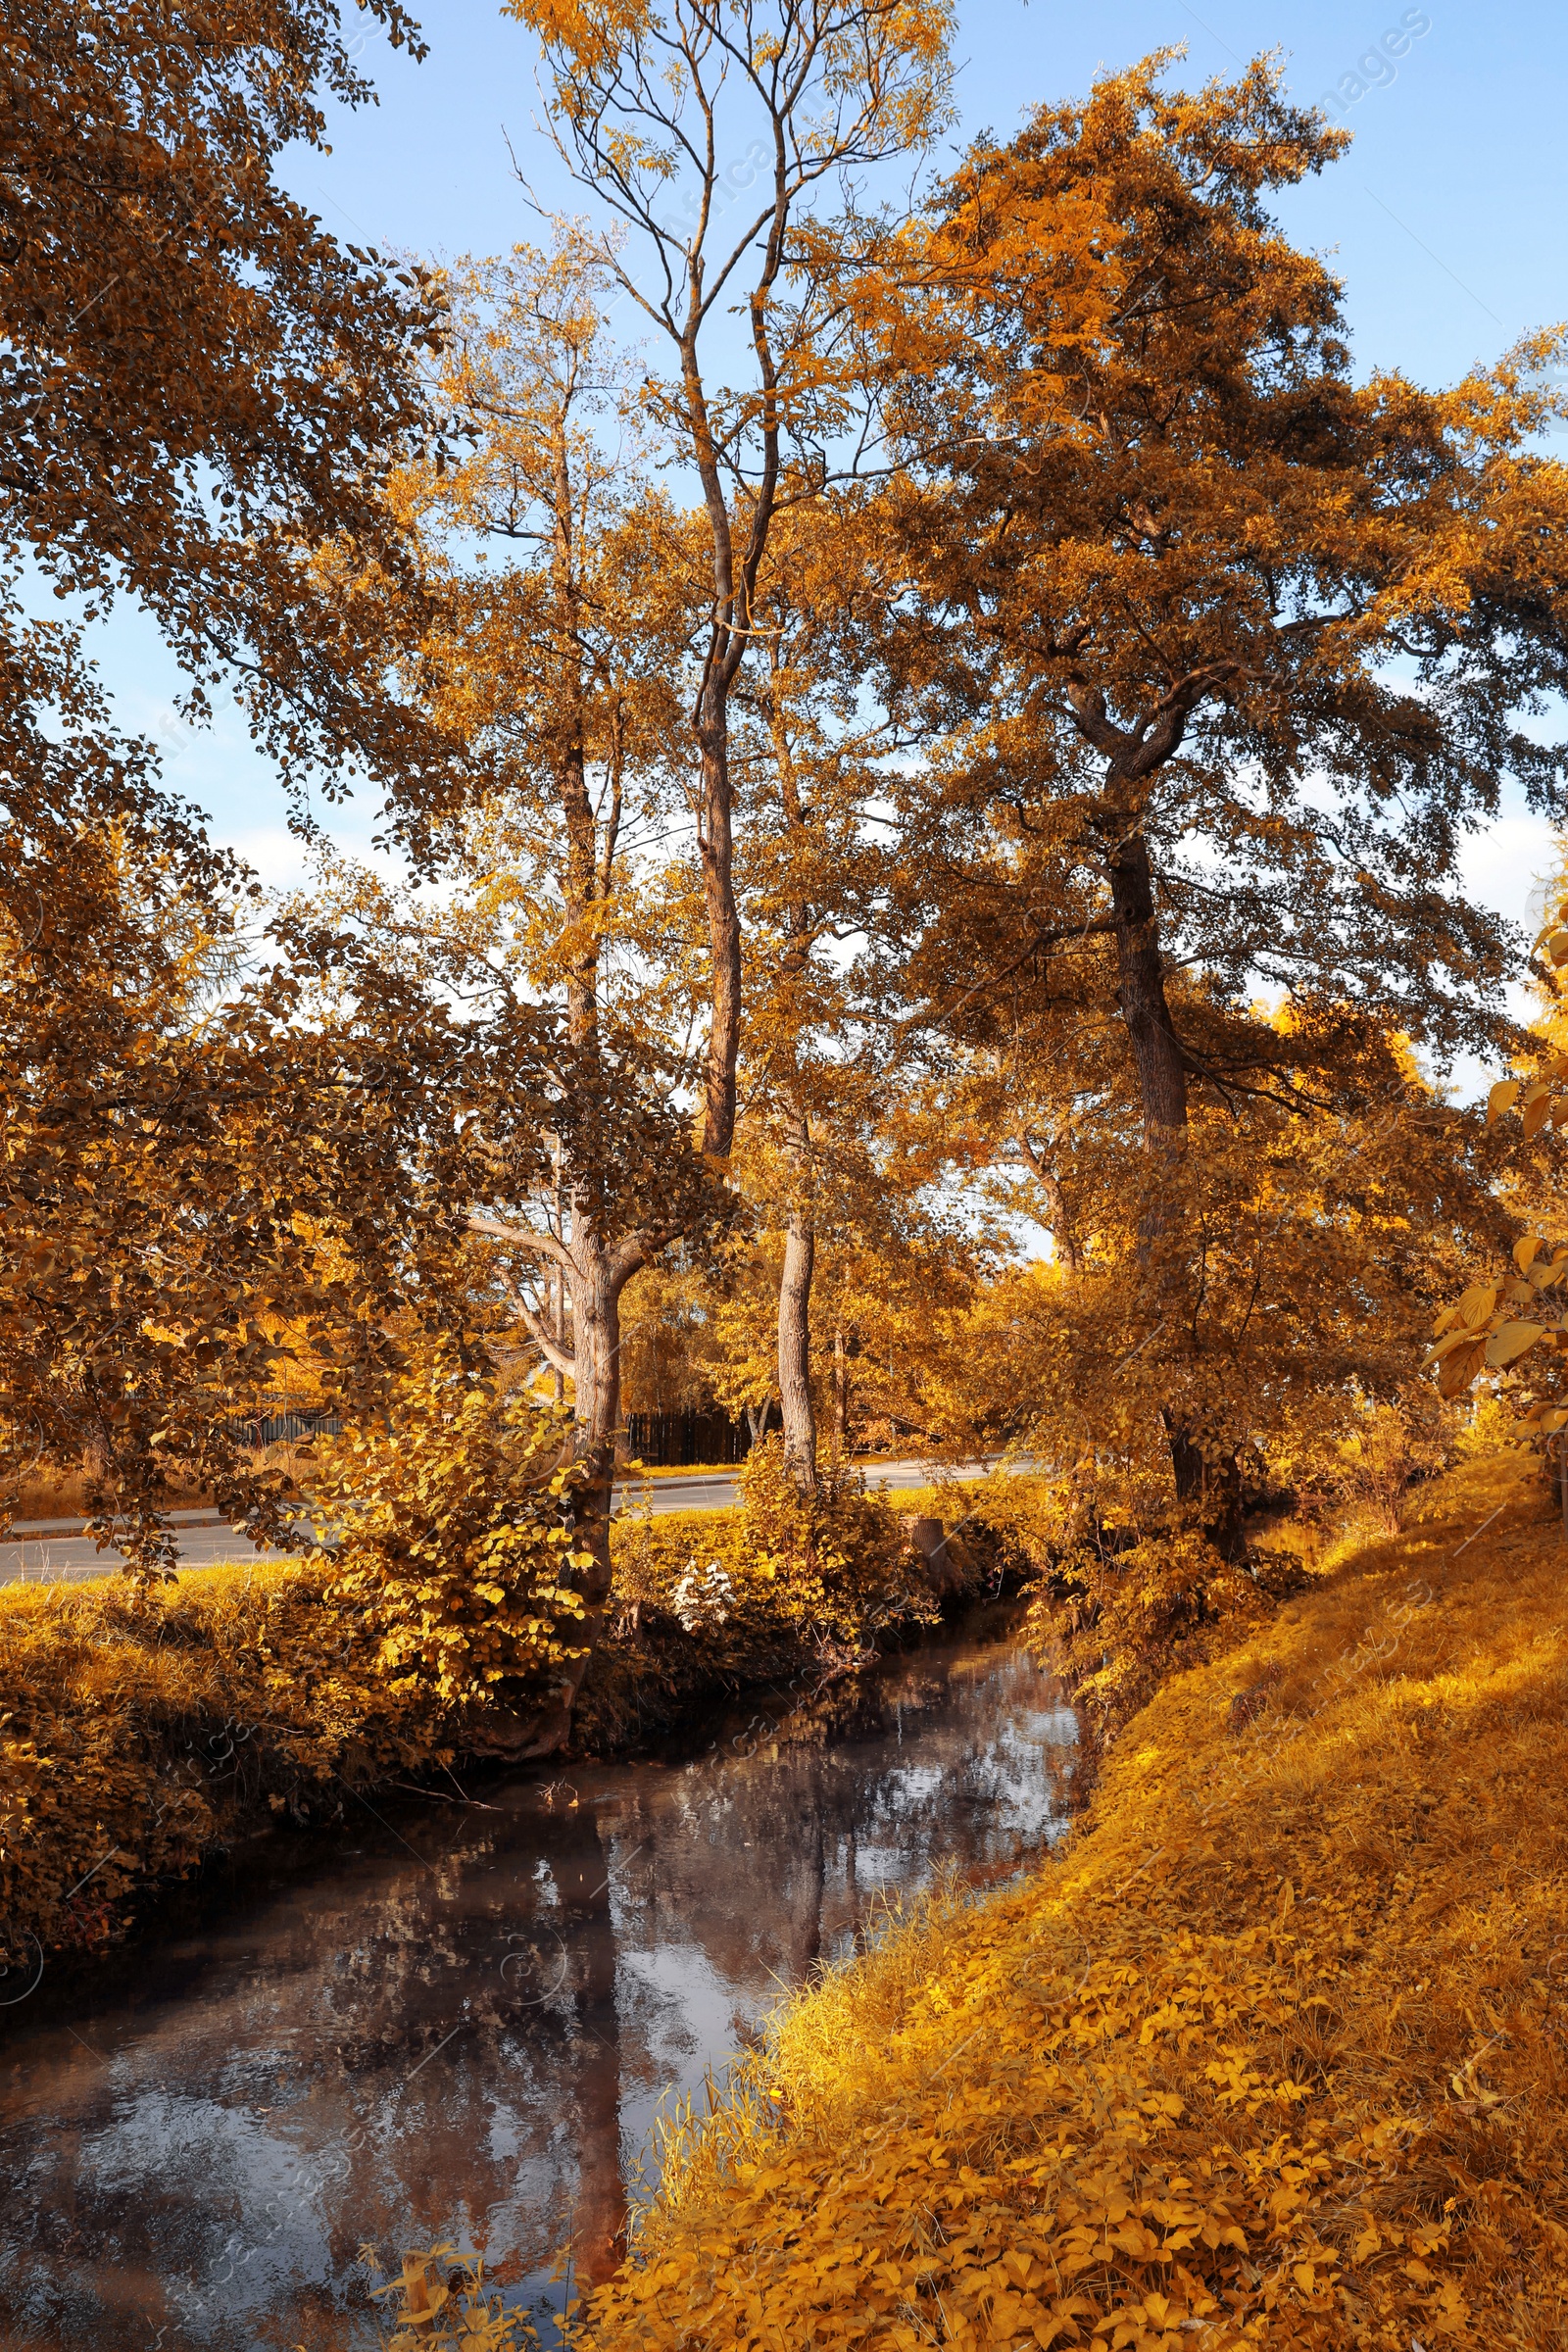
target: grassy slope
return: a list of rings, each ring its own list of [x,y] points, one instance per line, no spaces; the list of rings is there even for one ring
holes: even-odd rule
[[[1559,2346],[1568,2341],[1568,1550],[1521,1465],[1492,1461],[1443,1483],[1401,1538],[1363,1550],[1244,1649],[1171,1684],[1131,1726],[1108,1760],[1092,1813],[1059,1863],[980,1907],[937,1909],[792,2004],[732,2106],[688,2135],[631,2266],[591,2306],[588,2333],[602,2352],[669,2347],[1095,2344],[1160,2352],[1195,2346]]]

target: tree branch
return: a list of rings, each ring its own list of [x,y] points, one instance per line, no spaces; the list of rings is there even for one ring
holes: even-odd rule
[[[469,1217],[469,1229],[488,1238],[497,1240],[512,1248],[551,1260],[570,1273],[573,1269],[569,1252],[557,1238],[526,1226],[514,1226],[490,1216],[480,1214]]]

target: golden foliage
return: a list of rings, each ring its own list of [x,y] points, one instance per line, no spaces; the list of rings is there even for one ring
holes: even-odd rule
[[[485,1709],[548,1712],[554,1683],[579,1655],[581,1557],[569,1522],[579,1470],[564,1461],[560,1418],[459,1378],[437,1359],[404,1383],[395,1437],[343,1439],[317,1474],[316,1506],[340,1525],[341,1544],[299,1561],[196,1571],[145,1592],[115,1578],[74,1588],[13,1585],[0,1593],[0,1961],[24,1966],[37,1946],[99,1945],[121,1931],[139,1892],[188,1872],[210,1848],[283,1817],[301,1821],[338,1813],[350,1792],[446,1761],[485,1737]],[[629,1690],[640,1721],[661,1690],[677,1703],[726,1684],[804,1666],[836,1671],[935,1611],[926,1577],[888,1505],[851,1477],[827,1481],[809,1503],[797,1494],[773,1444],[747,1469],[743,1509],[617,1521],[609,1681],[588,1720],[595,1744],[615,1744],[629,1725],[617,1702]]]
[[[719,2115],[679,2134],[633,2261],[584,2307],[583,2352],[799,2352],[806,2346],[1114,2346],[1144,2352],[1260,2347],[1557,2346],[1568,2319],[1568,2190],[1561,1928],[1568,1874],[1563,1825],[1561,1553],[1518,1462],[1479,1464],[1446,1483],[1404,1538],[1374,1545],[1233,1655],[1175,1680],[1140,1717],[1109,1762],[1091,1815],[1061,1860],[979,1906],[942,1902],[787,2005]]]
[[[525,2313],[504,2310],[499,2298],[484,2289],[482,2258],[475,2256],[454,2262],[452,2245],[446,2243],[426,2250],[406,2252],[400,2275],[369,2290],[375,2298],[397,2297],[389,2307],[396,2323],[386,2352],[530,2352],[538,2343],[537,2331]]]
[[[653,1619],[672,1620],[702,1643],[704,1671],[740,1680],[811,1659],[837,1664],[865,1657],[895,1629],[935,1618],[929,1585],[886,1499],[866,1494],[858,1472],[828,1469],[811,1497],[803,1496],[789,1475],[781,1443],[771,1437],[752,1451],[741,1474],[742,1506],[738,1511],[673,1513],[618,1520],[614,1540],[615,1577],[612,1604],[621,1640]]]
[[[1568,1301],[1558,1288],[1568,1275],[1568,1241],[1552,1240],[1529,1224],[1512,1246],[1511,1266],[1492,1281],[1476,1280],[1439,1313],[1423,1367],[1435,1369],[1438,1389],[1445,1397],[1460,1396],[1493,1374],[1520,1408],[1519,1429],[1537,1439],[1547,1439],[1568,1428]],[[1568,1125],[1568,1054],[1549,1054],[1537,1073],[1495,1082],[1489,1091],[1487,1112],[1489,1126],[1517,1108],[1523,1141],[1528,1145],[1546,1128]],[[1568,960],[1567,898],[1538,942],[1553,969]]]
[[[962,1442],[1011,1446],[1055,1471],[1049,1488],[1025,1480],[980,1499],[982,1514],[1041,1581],[1036,1632],[1080,1694],[1118,1717],[1145,1701],[1165,1672],[1205,1658],[1226,1619],[1249,1622],[1295,1571],[1254,1544],[1250,1512],[1288,1493],[1324,1520],[1348,1507],[1396,1515],[1412,1471],[1441,1461],[1446,1410],[1414,1377],[1427,1302],[1474,1263],[1499,1214],[1472,1121],[1401,1081],[1384,1087],[1363,1115],[1335,1114],[1304,1101],[1251,1102],[1234,1114],[1195,1108],[1181,1155],[1129,1154],[1113,1130],[1081,1118],[1062,1185],[1075,1255],[1013,1270],[980,1290],[966,1317],[933,1322],[924,1385],[928,1417]],[[1371,1076],[1385,1078],[1387,1056],[1371,1055]]]
[[[440,338],[441,295],[430,270],[340,245],[278,182],[276,158],[299,143],[324,148],[326,102],[353,107],[372,97],[331,0],[154,0],[81,20],[50,0],[20,0],[0,19],[0,143],[8,162],[0,202],[0,340],[8,359],[0,399],[9,461],[0,484],[6,584],[25,553],[61,594],[86,594],[89,616],[119,590],[149,612],[193,680],[236,679],[267,749],[293,766],[356,757],[417,799],[441,760],[441,746],[385,689],[385,656],[399,613],[376,595],[334,595],[320,557],[350,546],[357,579],[395,576],[412,602],[411,566],[378,491],[391,459],[428,429],[419,364]],[[424,53],[413,21],[395,0],[368,0],[391,39]],[[9,610],[0,614],[0,672],[11,667],[21,634]]]
[[[362,1613],[389,1691],[432,1694],[442,1702],[472,1702],[551,1684],[583,1651],[572,1637],[585,1612],[578,1583],[592,1559],[573,1543],[571,1500],[585,1474],[569,1462],[569,1418],[518,1397],[506,1398],[438,1350],[400,1385],[386,1431],[363,1430],[328,1446],[312,1495],[325,1534],[338,1531],[331,1600]]]
[[[213,1845],[281,1815],[300,1820],[340,1810],[349,1790],[451,1757],[441,1711],[431,1690],[392,1690],[359,1612],[327,1600],[328,1562],[189,1572],[176,1584],[140,1593],[115,1579],[74,1588],[10,1585],[0,1596],[0,1951],[21,1966],[35,1946],[97,1945],[124,1926],[128,1901],[152,1882],[185,1875]]]
[[[441,337],[442,295],[430,272],[339,245],[274,176],[279,153],[324,142],[326,101],[354,107],[372,96],[330,0],[159,0],[83,17],[49,0],[20,0],[0,21],[0,401],[8,458],[0,483],[0,1207],[9,1242],[0,1286],[0,1498],[38,1470],[89,1468],[88,1507],[149,1573],[172,1563],[158,1513],[186,1479],[275,1537],[281,1520],[278,1484],[250,1476],[233,1425],[263,1403],[279,1319],[315,1334],[347,1391],[384,1367],[389,1266],[407,1248],[406,1169],[412,1054],[362,1057],[374,991],[364,992],[358,1047],[291,1024],[300,976],[276,956],[264,983],[242,927],[262,894],[233,856],[211,848],[196,813],[161,791],[156,745],[120,734],[80,634],[121,594],[135,600],[183,668],[180,725],[207,717],[213,684],[233,683],[258,742],[290,778],[394,777],[413,833],[451,784],[451,745],[391,690],[391,649],[410,649],[424,601],[408,545],[381,493],[394,459],[430,435],[422,367]],[[367,0],[392,41],[423,49],[398,0]],[[70,622],[30,616],[38,577],[77,608]],[[343,1244],[333,1265],[315,1245],[324,1222]],[[255,984],[225,1004],[249,962]]]

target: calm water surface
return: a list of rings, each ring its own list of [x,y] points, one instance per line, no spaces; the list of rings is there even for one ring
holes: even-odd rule
[[[268,1842],[246,1851],[223,1882],[173,1901],[135,1947],[74,1988],[49,1982],[0,2024],[0,2340],[9,2352],[368,2345],[378,2338],[360,2250],[448,2241],[483,2244],[490,2272],[521,2300],[551,2300],[543,2278],[555,2250],[572,2237],[590,2275],[612,2261],[655,2118],[741,2048],[780,1990],[942,1869],[1000,1874],[1060,1828],[1076,1726],[1054,1684],[1010,1642],[1011,1612],[1002,1611],[811,1698],[757,1703],[712,1726],[708,1750],[682,1763],[576,1764],[555,1781],[537,1769],[474,1788],[483,1803],[376,1803],[347,1844]]]

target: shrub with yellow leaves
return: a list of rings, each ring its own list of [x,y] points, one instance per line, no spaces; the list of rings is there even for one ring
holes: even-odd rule
[[[327,1446],[312,1493],[324,1539],[336,1544],[333,1599],[362,1610],[392,1690],[426,1689],[443,1702],[468,1704],[546,1693],[583,1649],[571,1638],[585,1611],[576,1579],[593,1561],[573,1541],[572,1496],[584,1474],[569,1461],[569,1418],[523,1396],[505,1396],[441,1351],[401,1381],[386,1432],[363,1428]]]
[[[1463,1395],[1488,1373],[1496,1373],[1519,1406],[1519,1431],[1542,1440],[1568,1429],[1568,1295],[1549,1296],[1568,1276],[1568,1242],[1527,1229],[1512,1246],[1513,1272],[1494,1283],[1476,1282],[1439,1315],[1423,1368],[1436,1370],[1440,1394],[1450,1398]],[[1501,1080],[1490,1089],[1487,1115],[1489,1125],[1517,1107],[1524,1139],[1529,1141],[1547,1125],[1568,1125],[1568,1054],[1550,1057],[1538,1077]],[[1568,962],[1567,901],[1544,940],[1553,964]],[[1533,1358],[1528,1374],[1521,1367],[1527,1354]]]
[[[1003,1574],[1023,1584],[1029,1595],[1025,1639],[1068,1686],[1090,1731],[1103,1738],[1136,1711],[1169,1674],[1200,1662],[1264,1619],[1303,1579],[1299,1558],[1255,1548],[1242,1560],[1228,1559],[1209,1539],[1197,1510],[1174,1503],[1154,1479],[1112,1465],[1082,1463],[1063,1476],[1022,1475],[953,1487],[948,1508],[961,1510],[969,1539]]]
[[[392,1690],[359,1614],[328,1599],[329,1564],[279,1562],[192,1573],[144,1594],[118,1578],[71,1588],[10,1585],[0,1594],[0,1963],[30,1971],[48,1950],[106,1943],[124,1926],[132,1899],[152,1883],[183,1877],[213,1848],[278,1819],[318,1819],[342,1811],[348,1792],[453,1758],[451,1716],[428,1689]]]
[[[619,1640],[675,1625],[701,1645],[704,1672],[733,1681],[754,1679],[808,1659],[842,1665],[868,1657],[891,1634],[937,1617],[929,1580],[885,1498],[867,1494],[862,1474],[848,1466],[828,1467],[811,1497],[803,1497],[786,1468],[781,1441],[775,1436],[752,1450],[740,1476],[740,1510],[625,1516],[616,1524],[612,1619]]]
[[[121,1932],[139,1893],[191,1871],[207,1852],[276,1819],[318,1820],[339,1812],[347,1794],[475,1750],[509,1753],[548,1705],[552,1680],[574,1654],[580,1600],[571,1516],[574,1472],[562,1463],[562,1425],[524,1399],[509,1400],[436,1363],[405,1380],[395,1436],[353,1436],[324,1450],[314,1488],[325,1542],[307,1559],[191,1573],[145,1593],[112,1578],[70,1589],[10,1586],[0,1596],[0,1962],[30,1970],[47,1949],[100,1945]],[[776,1446],[748,1472],[744,1509],[632,1522],[616,1531],[616,1632],[603,1647],[583,1728],[595,1745],[615,1745],[713,1690],[808,1664],[835,1670],[936,1612],[923,1575],[887,1505],[847,1476],[805,1504],[783,1474]]]

